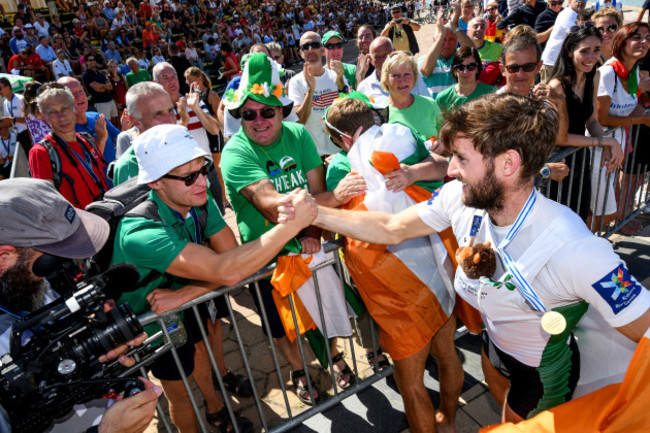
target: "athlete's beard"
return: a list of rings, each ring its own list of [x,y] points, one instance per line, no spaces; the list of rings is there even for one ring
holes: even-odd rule
[[[489,211],[497,211],[502,209],[504,202],[504,187],[497,179],[494,173],[494,164],[492,160],[488,160],[485,167],[486,173],[483,179],[474,185],[466,184],[466,192],[463,196],[463,202],[466,206]]]
[[[17,312],[23,311],[32,312],[44,305],[46,286],[43,279],[38,279],[32,272],[29,264],[33,255],[33,251],[21,248],[19,250],[19,256],[16,264],[5,272],[0,278],[0,301],[7,307]]]

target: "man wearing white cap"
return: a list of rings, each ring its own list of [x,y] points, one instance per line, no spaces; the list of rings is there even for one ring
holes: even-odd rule
[[[142,281],[150,281],[133,292],[124,293],[118,302],[128,302],[137,314],[150,310],[159,313],[177,307],[190,300],[223,285],[233,285],[260,269],[278,253],[287,241],[294,237],[312,221],[313,215],[303,206],[298,212],[300,216],[294,224],[278,225],[257,240],[238,246],[232,232],[227,226],[213,200],[208,200],[206,176],[211,156],[202,148],[185,127],[177,125],[158,125],[141,134],[133,141],[139,166],[138,183],[149,185],[152,189],[148,199],[123,218],[116,230],[113,263],[128,262],[138,267]],[[188,331],[188,343],[178,349],[186,375],[193,374],[206,399],[206,419],[225,431],[232,422],[225,407],[212,386],[211,373],[204,348],[199,337],[191,331],[197,325],[185,320]],[[172,420],[181,433],[197,430],[197,422],[179,372],[173,364],[162,359],[152,364],[152,372],[160,380],[169,400]],[[252,426],[245,418],[237,417],[240,431],[249,432]],[[206,357],[202,362],[198,356]]]
[[[51,183],[45,180],[26,178],[16,178],[0,181],[0,302],[2,306],[0,313],[0,356],[8,352],[12,324],[26,313],[31,312],[52,301],[56,296],[45,279],[32,273],[32,266],[39,257],[48,254],[69,258],[85,258],[96,254],[108,239],[109,227],[104,220],[90,213],[75,208],[59,194]],[[154,415],[157,399],[161,392],[159,387],[154,388],[151,382],[145,380],[145,391],[116,403],[105,413],[98,430],[107,432],[134,431],[148,425]],[[96,410],[89,406],[86,411],[80,411],[65,420],[64,425],[56,425],[55,429],[62,431],[81,431],[90,426],[97,416]],[[130,345],[142,344],[147,335],[143,334],[113,351],[111,359],[125,352]],[[6,431],[5,419],[0,415],[0,431]],[[132,365],[133,359],[120,359],[123,363]]]

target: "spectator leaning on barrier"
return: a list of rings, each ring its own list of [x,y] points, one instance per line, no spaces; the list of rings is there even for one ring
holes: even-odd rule
[[[325,192],[325,175],[319,154],[309,133],[303,125],[281,121],[290,112],[292,103],[285,105],[279,97],[282,93],[282,86],[267,56],[260,52],[251,56],[245,67],[241,84],[236,94],[229,95],[226,107],[234,117],[241,118],[241,130],[231,137],[222,154],[222,174],[231,203],[236,215],[242,241],[247,242],[258,239],[277,227],[277,210],[274,204],[287,193],[298,187],[307,188],[321,200],[333,206],[337,205],[332,192]],[[273,289],[269,279],[261,279],[259,283],[261,297],[274,341],[292,368],[291,376],[298,398],[305,404],[313,405],[319,398],[318,394],[312,395],[308,392],[306,375],[296,341],[290,342],[287,337],[272,296]],[[282,255],[293,253],[311,254],[320,251],[320,229],[309,228],[283,245]],[[336,348],[336,339],[332,339],[331,352],[341,388],[349,386],[354,378]],[[260,309],[254,288],[251,284],[250,289],[259,313]],[[316,50],[312,47],[303,47],[302,51]]]
[[[137,137],[135,147],[139,167],[138,184],[148,184],[152,189],[148,199],[120,222],[115,237],[113,263],[128,262],[138,267],[143,282],[146,277],[147,284],[135,291],[124,293],[118,302],[128,302],[136,313],[142,313],[150,309],[157,313],[179,307],[186,302],[223,285],[232,286],[261,268],[281,250],[284,243],[296,236],[313,218],[311,213],[304,213],[292,224],[277,226],[257,240],[238,246],[235,238],[213,201],[208,197],[206,177],[210,157],[184,127],[177,125],[157,125]],[[232,429],[232,421],[225,406],[214,391],[206,348],[195,323],[191,324],[187,315],[185,321],[188,332],[188,342],[179,350],[185,373],[177,371],[171,357],[153,362],[153,375],[160,379],[171,407],[170,411],[173,422],[182,431],[196,431],[197,424],[189,397],[181,379],[181,374],[193,374],[207,400],[206,416],[209,422],[225,431]],[[248,433],[252,426],[247,419],[237,416],[240,431]]]
[[[349,212],[318,206],[317,226],[366,242],[394,245],[406,239],[431,234],[451,227],[461,247],[487,242],[504,261],[495,258],[496,270],[469,277],[464,266],[457,267],[454,286],[459,296],[479,310],[485,327],[483,365],[489,388],[497,400],[504,403],[504,420],[516,422],[569,400],[580,377],[599,376],[604,379],[598,387],[618,381],[626,369],[632,353],[615,347],[610,339],[639,341],[648,330],[650,323],[650,293],[632,277],[607,240],[593,236],[578,216],[567,208],[543,197],[534,187],[534,178],[547,159],[555,142],[557,130],[557,112],[542,100],[507,94],[486,96],[470,102],[451,112],[441,130],[440,140],[453,155],[447,174],[458,179],[447,184],[432,198],[395,215],[378,212]],[[581,338],[593,338],[587,346],[577,345],[573,333],[589,306],[599,314],[600,327],[582,330]],[[280,208],[280,222],[292,218],[289,204]],[[590,251],[588,260],[576,255],[574,251]]]
[[[70,91],[66,89],[52,88],[44,91],[36,98],[39,110],[52,130],[40,143],[34,145],[29,153],[29,165],[32,176],[36,178],[51,180],[64,197],[76,207],[83,209],[90,203],[99,198],[111,187],[105,175],[105,167],[106,163],[102,157],[102,149],[88,133],[75,133],[75,106],[74,99]],[[60,159],[60,164],[53,164],[52,157]],[[56,166],[60,166],[60,173],[55,170]]]
[[[67,258],[82,259],[97,253],[108,239],[109,227],[101,218],[79,209],[75,210],[55,189],[50,182],[25,177],[0,181],[0,265],[0,301],[3,306],[3,313],[0,317],[0,354],[9,353],[9,340],[12,323],[21,318],[24,312],[32,312],[55,299],[56,295],[51,289],[47,281],[31,272],[34,262],[45,253]],[[97,430],[88,430],[102,432],[141,431],[148,426],[155,413],[157,399],[163,390],[144,379],[145,390],[134,396],[118,401],[105,412]],[[79,431],[90,426],[73,417],[55,426],[64,431]],[[135,339],[111,351],[110,358],[116,358],[133,345],[141,344],[147,336],[142,334]],[[120,357],[120,362],[126,365],[133,365],[133,359]],[[0,430],[5,431],[4,425],[0,422]],[[104,355],[100,360],[109,360]]]

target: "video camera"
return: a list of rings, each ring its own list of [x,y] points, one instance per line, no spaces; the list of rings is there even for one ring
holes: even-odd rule
[[[133,384],[140,368],[151,362],[175,345],[179,346],[185,343],[185,330],[177,317],[171,316],[167,326],[172,341],[154,350],[149,343],[158,337],[150,338],[143,345],[132,348],[127,354],[139,361],[135,366],[128,368],[116,361],[100,363],[98,357],[133,339],[143,331],[143,326],[151,321],[138,318],[126,303],[104,312],[104,304],[107,299],[118,299],[120,292],[133,290],[139,279],[139,273],[133,265],[119,263],[93,278],[77,283],[70,292],[13,324],[10,339],[10,353],[0,356],[0,403],[7,412],[14,432],[40,432],[47,428],[53,420],[67,414],[74,405],[99,398],[118,394]]]

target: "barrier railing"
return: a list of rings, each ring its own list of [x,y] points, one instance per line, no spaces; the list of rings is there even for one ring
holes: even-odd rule
[[[353,336],[343,337],[348,339],[355,383],[342,391],[334,379],[334,368],[331,355],[327,350],[327,359],[334,395],[299,414],[293,412],[290,404],[281,369],[277,346],[272,337],[258,283],[260,279],[267,277],[272,273],[274,266],[270,266],[249,277],[236,286],[224,287],[195,299],[176,309],[168,311],[160,315],[148,313],[139,317],[143,325],[157,322],[168,341],[172,341],[164,322],[166,318],[183,311],[187,314],[191,311],[198,322],[202,338],[207,347],[211,348],[206,331],[197,307],[201,304],[221,296],[225,297],[228,313],[242,359],[245,373],[253,385],[253,396],[261,427],[268,432],[279,433],[292,429],[309,418],[330,408],[344,399],[365,389],[393,372],[393,365],[380,371],[377,363],[379,358],[377,337],[371,325],[370,330],[376,372],[362,380],[354,351]],[[262,400],[255,383],[251,368],[251,363],[244,346],[244,341],[231,304],[229,294],[250,284],[255,285],[255,296],[258,297],[262,322],[265,327],[272,360],[282,393],[282,397],[289,419],[276,426],[271,426],[262,406]],[[334,252],[329,259],[316,267],[312,268],[312,277],[315,287],[321,321],[324,327],[323,334],[327,335],[326,322],[318,284],[317,271],[327,266],[334,265],[343,285],[344,281],[341,260],[336,252],[341,244],[336,242],[328,242],[322,245],[326,253]],[[211,368],[218,381],[219,388],[231,420],[235,419],[233,405],[230,395],[226,389],[212,350],[208,350]],[[211,431],[202,415],[188,379],[182,374],[184,384],[202,432]],[[303,339],[298,337],[297,342],[305,371],[308,371],[307,354]],[[160,405],[158,409],[159,417],[170,432],[170,423]],[[289,299],[294,324],[298,330],[295,305],[292,294]],[[181,373],[183,369],[176,348],[171,349],[176,366]],[[315,386],[308,373],[306,377],[308,390],[313,399]],[[239,432],[238,426],[234,423],[235,432]]]
[[[638,163],[637,155],[640,147],[645,144],[639,142],[640,125],[635,125],[631,127],[620,127],[607,130],[607,136],[616,138],[619,142],[623,141],[624,165],[608,175],[598,168],[600,151],[597,147],[567,147],[550,158],[549,162],[564,162],[569,166],[570,174],[562,181],[541,180],[537,186],[545,196],[568,206],[583,218],[592,232],[606,238],[619,231],[646,209],[650,201],[650,191],[647,186],[650,178],[647,164]],[[585,199],[588,203],[588,215],[584,212]]]

